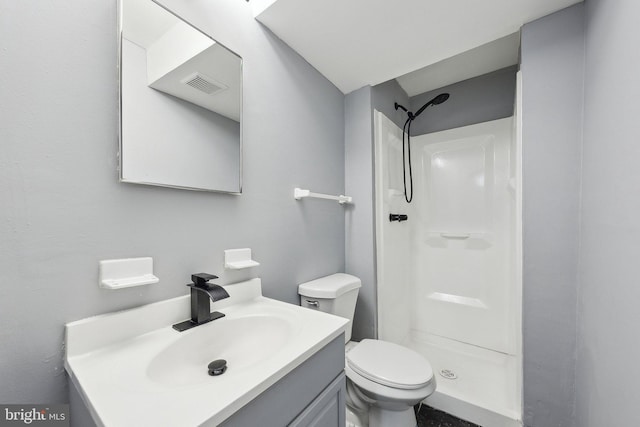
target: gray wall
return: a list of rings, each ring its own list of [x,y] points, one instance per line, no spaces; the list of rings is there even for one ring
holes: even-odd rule
[[[344,193],[344,96],[305,61],[253,19],[249,4],[239,0],[195,1],[166,0],[167,5],[244,57],[244,195],[238,196],[194,192],[117,183],[116,1],[72,0],[63,2],[2,1],[0,22],[0,203],[0,403],[64,403],[68,398],[63,364],[63,327],[65,322],[185,294],[190,272],[203,271],[219,274],[223,283],[253,275],[262,277],[266,296],[297,303],[297,283],[344,270],[344,208],[338,204],[317,200],[294,201],[292,192],[296,186],[334,194]],[[98,260],[137,256],[153,256],[160,284],[117,291],[100,290],[97,284]],[[224,248],[251,247],[261,267],[234,275],[222,269]]]
[[[583,5],[578,5],[525,25],[522,32],[523,126],[523,275],[524,415],[525,425],[535,427],[574,426],[573,414],[575,385],[574,378],[576,351],[576,299],[579,234],[580,173],[582,126],[584,38],[583,27]]]
[[[576,374],[576,424],[580,427],[639,426],[640,378],[640,343],[638,339],[640,324],[638,266],[640,255],[640,166],[640,82],[640,56],[638,52],[640,4],[637,0],[587,0],[586,5],[586,53],[582,210],[581,234],[580,281],[578,305],[578,360]]]
[[[411,125],[411,135],[420,135],[460,127],[513,116],[515,96],[517,66],[513,66],[460,82],[435,90],[414,96],[410,98],[411,111],[415,112],[437,95],[444,92],[450,93],[451,97],[443,104],[428,107]]]
[[[374,162],[372,146],[373,135],[371,105],[372,100],[371,87],[367,86],[346,95],[345,100],[345,193],[354,198],[354,203],[347,206],[345,224],[345,272],[359,277],[362,281],[362,287],[359,294],[353,326],[353,339],[358,341],[364,338],[372,338],[376,336],[376,297],[375,252],[374,193],[373,186]]]

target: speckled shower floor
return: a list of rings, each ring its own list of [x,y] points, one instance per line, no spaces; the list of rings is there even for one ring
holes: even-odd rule
[[[475,424],[462,420],[444,412],[437,410],[426,405],[422,405],[421,409],[417,414],[418,427],[480,427]]]

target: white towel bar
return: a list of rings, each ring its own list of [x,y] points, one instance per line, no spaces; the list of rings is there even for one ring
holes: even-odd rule
[[[297,200],[308,197],[325,199],[338,201],[338,203],[343,204],[348,203],[352,203],[352,197],[343,195],[336,196],[319,193],[314,193],[309,190],[305,189],[295,188],[294,191],[294,198]]]

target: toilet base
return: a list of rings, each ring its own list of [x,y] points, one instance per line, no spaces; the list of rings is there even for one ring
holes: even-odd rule
[[[356,410],[346,405],[346,427],[368,427],[368,418],[367,414]]]
[[[413,403],[417,403],[419,400],[414,401],[401,399],[390,400],[389,396],[384,397],[377,395],[372,396],[367,392],[358,387],[349,377],[349,368],[347,367],[346,395],[347,417],[347,427],[417,427],[417,421],[414,410]],[[432,393],[423,393],[426,396]]]
[[[378,408],[370,408],[368,413],[361,412],[347,406],[346,411],[346,427],[387,427],[391,426],[396,427],[417,427],[417,420],[413,408],[403,411],[391,411]]]
[[[369,427],[388,427],[392,426],[397,427],[417,427],[417,421],[413,407],[409,406],[406,410],[396,411],[385,409],[375,406],[371,406],[369,409]]]

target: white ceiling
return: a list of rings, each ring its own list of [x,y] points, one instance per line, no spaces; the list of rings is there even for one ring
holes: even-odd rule
[[[122,2],[123,7],[122,14],[123,19],[122,28],[124,36],[129,40],[143,48],[147,48],[161,37],[178,22],[181,22],[178,18],[150,0],[127,0]]]
[[[517,32],[523,24],[581,1],[576,0],[286,0],[254,0],[258,5],[253,7],[257,14],[256,18],[301,55],[345,94],[364,86],[378,84],[438,62]]]
[[[151,84],[150,87],[157,89],[195,104],[238,122],[240,121],[241,83],[241,60],[219,44],[215,43],[210,47],[187,60],[176,67]],[[196,73],[203,75],[216,83],[220,83],[227,87],[223,90],[210,95],[192,88],[184,84],[184,80]]]

